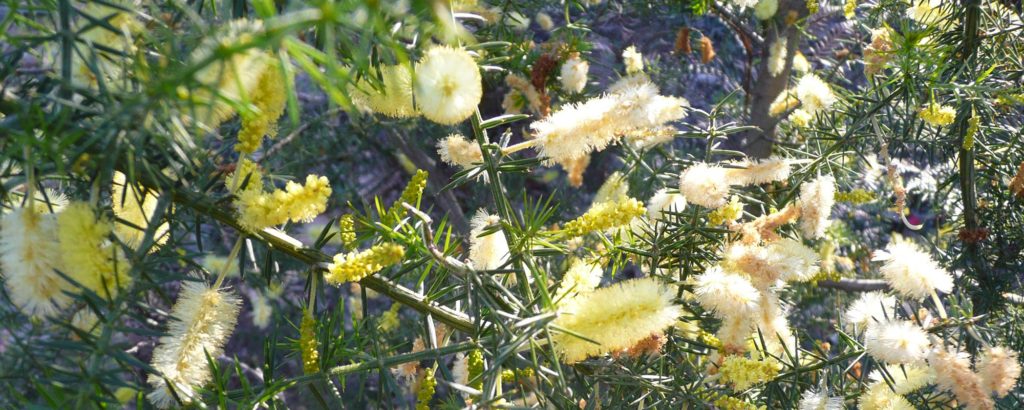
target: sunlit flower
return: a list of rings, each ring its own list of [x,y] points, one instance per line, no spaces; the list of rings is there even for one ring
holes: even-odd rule
[[[893,320],[869,326],[865,334],[865,346],[866,352],[877,360],[892,364],[909,364],[921,362],[927,356],[930,343],[927,333],[923,329],[912,322],[903,320]]]
[[[613,172],[605,181],[596,193],[592,202],[595,205],[601,203],[622,201],[628,198],[629,185],[628,181],[621,172]]]
[[[795,53],[792,64],[792,69],[798,73],[805,73],[810,72],[811,66],[805,55],[801,52],[798,49]]]
[[[956,114],[956,110],[952,107],[942,105],[934,103],[930,103],[930,104],[920,109],[919,114],[922,120],[929,124],[936,127],[949,125],[954,122]]]
[[[833,396],[828,396],[828,391],[824,389],[818,390],[807,390],[801,397],[798,408],[800,410],[844,410],[843,397]]]
[[[587,81],[587,76],[589,69],[589,64],[580,58],[579,53],[573,53],[563,64],[561,68],[560,79],[563,89],[572,93],[577,93],[582,92],[586,85]]]
[[[287,81],[285,77],[287,70],[282,69],[278,62],[269,62],[260,75],[253,89],[248,91],[248,98],[254,109],[245,111],[241,114],[241,127],[238,133],[235,150],[244,154],[251,154],[259,148],[264,137],[274,138],[277,134],[277,123],[284,111],[287,99],[286,85]]]
[[[126,11],[97,2],[85,2],[80,12],[74,28],[78,42],[73,46],[77,49],[71,52],[71,81],[78,86],[97,88],[101,82],[106,89],[123,90],[132,65],[131,56],[136,50],[133,38],[145,28],[143,24],[131,11]],[[114,0],[113,4],[118,4],[131,10],[133,4]]]
[[[623,51],[622,56],[626,69],[626,74],[634,74],[643,71],[644,66],[642,54],[638,52],[635,46],[630,46]]]
[[[452,134],[438,142],[437,146],[439,155],[442,161],[453,166],[458,166],[464,169],[473,167],[475,163],[483,163],[483,158],[482,151],[477,143],[469,140],[465,137],[459,134]]]
[[[674,193],[670,193],[667,188],[660,189],[649,199],[647,207],[648,215],[648,219],[653,222],[666,219],[665,212],[669,212],[678,213],[683,211],[687,204],[686,199],[682,194]]]
[[[802,184],[799,200],[801,213],[800,220],[800,228],[806,239],[814,239],[823,237],[826,229],[830,224],[830,216],[835,200],[835,179],[829,175],[821,175],[811,181]]]
[[[763,160],[745,161],[734,164],[741,168],[731,168],[727,169],[727,173],[728,179],[731,183],[739,185],[756,185],[765,184],[773,182],[784,181],[790,177],[791,167],[786,159],[773,157]]]
[[[884,382],[875,382],[868,387],[860,397],[859,402],[861,410],[915,410],[915,407],[904,397],[896,393]]]
[[[795,90],[797,97],[802,104],[802,108],[812,114],[822,110],[830,108],[835,102],[836,98],[829,85],[814,74],[809,73],[803,75],[798,82]]]
[[[892,30],[887,27],[876,29],[871,29],[872,39],[870,44],[864,48],[863,52],[864,66],[864,71],[867,76],[872,76],[882,71],[892,56],[894,46],[891,38]]]
[[[235,203],[239,210],[239,219],[244,228],[252,232],[258,231],[264,228],[281,224],[290,220],[294,222],[310,222],[318,215],[326,210],[327,202],[332,192],[329,182],[325,176],[308,175],[304,184],[299,184],[292,181],[288,182],[285,189],[269,192],[253,189],[245,189],[240,192]]]
[[[203,88],[190,90],[182,88],[179,93],[182,97],[203,106],[193,109],[199,118],[193,119],[211,129],[215,128],[236,113],[237,104],[250,101],[252,93],[256,88],[265,70],[270,69],[275,62],[273,58],[263,50],[253,47],[234,52],[227,58],[215,58],[212,63],[207,64],[195,73],[195,79]],[[226,47],[236,47],[253,42],[256,34],[263,30],[263,23],[259,20],[238,19],[231,22],[218,31],[216,35],[208,38],[192,54],[189,60],[194,64],[203,63]]]
[[[754,385],[774,379],[782,368],[782,364],[773,358],[769,357],[764,360],[758,360],[752,359],[739,355],[729,355],[718,368],[718,373],[721,377],[723,383],[732,384],[734,391],[742,391]]]
[[[969,410],[994,409],[994,403],[978,374],[971,371],[969,356],[965,353],[948,350],[940,347],[933,350],[928,357],[928,362],[935,373],[935,383],[940,390],[952,392],[959,403]]]
[[[726,204],[729,191],[729,183],[727,170],[717,165],[711,165],[704,163],[696,163],[682,172],[680,175],[679,190],[689,202],[711,209],[716,209]]]
[[[911,0],[912,4],[907,10],[907,16],[911,19],[923,24],[930,25],[935,25],[945,20],[948,16],[948,12],[942,8],[942,0]]]
[[[332,263],[328,264],[328,272],[324,278],[327,282],[336,286],[345,282],[356,282],[385,268],[401,262],[406,250],[400,245],[390,243],[374,245],[368,250],[335,255]]]
[[[920,365],[913,365],[885,366],[893,389],[896,394],[905,395],[918,390],[934,382],[935,375],[929,366]],[[875,371],[869,374],[869,379],[876,383],[886,384],[886,379],[880,371]]]
[[[159,373],[149,375],[148,382],[156,389],[147,396],[156,407],[167,408],[177,403],[175,397],[188,404],[198,398],[196,390],[211,380],[208,356],[216,360],[235,327],[241,303],[240,299],[230,291],[210,288],[203,282],[183,282],[181,292],[171,312],[167,335],[160,338],[159,343],[153,352],[152,365]]]
[[[912,242],[906,241],[892,241],[884,251],[875,251],[872,261],[882,261],[883,265],[880,269],[881,274],[894,290],[907,297],[917,299],[922,299],[929,296],[934,291],[945,293],[951,292],[953,287],[953,278],[946,270],[942,268],[925,252]]]
[[[550,31],[553,29],[554,25],[553,19],[546,13],[542,12],[538,12],[536,16],[535,15],[535,20],[540,28],[546,31]]]
[[[471,219],[470,246],[469,260],[473,268],[477,270],[493,270],[498,269],[507,263],[510,254],[507,241],[503,231],[499,224],[500,220],[496,215],[490,215],[482,209]],[[496,224],[499,228],[493,232],[484,233],[487,228]]]
[[[442,46],[435,46],[429,50],[416,65],[414,87],[414,94],[417,106],[427,119],[444,125],[454,125],[466,119],[474,113],[482,98],[482,79],[477,64],[466,50]]]
[[[317,322],[309,309],[303,309],[302,316],[300,323],[300,334],[299,343],[303,367],[304,374],[312,374],[320,371],[319,354],[319,345],[316,333]]]
[[[859,298],[853,302],[846,311],[845,318],[847,328],[852,330],[855,326],[860,329],[866,329],[878,323],[884,323],[890,318],[894,317],[896,302],[896,298],[881,292],[876,291],[861,294]]]
[[[743,216],[743,204],[737,195],[732,195],[728,204],[721,207],[708,214],[708,222],[709,226],[717,226],[723,224],[730,224],[734,223]]]
[[[569,297],[590,292],[597,288],[600,284],[603,277],[603,268],[597,260],[586,261],[581,259],[574,259],[571,263],[569,268],[562,278],[555,296],[553,300],[557,302],[564,300]]]
[[[1,216],[0,223],[0,271],[4,279],[11,302],[27,314],[38,317],[50,316],[69,304],[70,298],[62,292],[70,289],[70,285],[55,270],[61,257],[57,234],[55,214],[39,214],[30,208],[18,208]]]
[[[672,301],[676,292],[661,284],[657,278],[649,277],[624,281],[577,297],[574,302],[565,306],[553,324],[597,342],[596,344],[568,333],[558,332],[552,336],[556,348],[566,363],[574,363],[589,357],[629,348],[641,340],[674,324],[682,312]]]
[[[792,112],[788,118],[793,125],[799,128],[807,127],[814,118],[812,114],[807,111],[803,109],[797,109]]]
[[[1004,347],[987,347],[977,362],[977,371],[981,378],[982,385],[986,391],[990,391],[998,397],[1004,397],[1011,391],[1016,384],[1021,372],[1021,366],[1019,362],[1017,352],[1008,349]]]
[[[694,282],[694,294],[701,305],[705,308],[714,311],[719,318],[747,316],[756,311],[761,301],[761,294],[747,278],[739,274],[724,272],[720,267],[716,266],[695,277]]]
[[[604,202],[593,205],[585,214],[565,224],[563,231],[569,237],[581,236],[594,231],[601,231],[629,224],[635,218],[646,214],[646,209],[642,203],[631,197],[624,200],[612,202]]]

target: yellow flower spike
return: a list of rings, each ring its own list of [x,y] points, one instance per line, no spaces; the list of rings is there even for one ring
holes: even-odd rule
[[[733,385],[734,389],[738,391],[746,389],[756,384],[768,381],[777,376],[783,366],[776,360],[769,358],[765,360],[755,360],[747,358],[743,356],[734,355],[726,358],[722,364],[718,369],[722,382]]]
[[[127,274],[130,269],[127,259],[119,247],[108,240],[115,224],[107,218],[97,218],[91,206],[84,202],[72,202],[57,217],[59,244],[65,274],[84,287],[100,295],[112,298],[116,295],[118,288],[128,286],[132,280]]]
[[[481,390],[483,386],[483,380],[481,376],[484,370],[484,361],[482,351],[478,349],[470,351],[467,358],[467,363],[468,375],[467,380],[470,384],[470,386],[478,390]]]
[[[302,318],[300,324],[300,337],[299,341],[304,374],[311,374],[320,372],[319,357],[319,348],[315,330],[317,325],[316,320],[308,309],[304,309]]]
[[[433,368],[426,368],[424,371],[424,375],[417,392],[417,397],[416,410],[430,410],[430,402],[435,392],[436,384],[435,372]]]
[[[390,223],[396,223],[405,212],[401,204],[404,202],[414,206],[418,206],[426,186],[429,175],[427,171],[421,170],[417,170],[406,187],[398,200],[393,203],[384,219]]]
[[[345,254],[339,254],[334,257],[334,262],[328,265],[328,273],[324,278],[329,283],[336,286],[346,282],[356,282],[389,266],[399,263],[404,255],[405,251],[403,247],[392,243],[377,245],[365,251]]]
[[[567,237],[579,237],[591,232],[610,229],[628,224],[635,218],[646,214],[646,209],[642,203],[633,198],[626,198],[625,200],[595,204],[591,209],[581,216],[565,224],[564,232]]]
[[[353,214],[346,214],[340,218],[338,222],[341,242],[346,249],[355,249],[357,244],[356,245],[357,237],[355,231],[355,220]]]
[[[920,109],[919,114],[922,120],[928,124],[936,127],[950,125],[955,120],[956,110],[951,107],[932,103]]]
[[[390,332],[398,328],[400,324],[400,319],[398,314],[401,304],[397,303],[393,303],[389,309],[382,314],[379,323],[379,329],[384,332]]]
[[[262,72],[254,88],[251,92],[251,103],[257,110],[242,116],[241,127],[238,134],[238,142],[235,147],[236,151],[245,154],[251,154],[260,148],[264,135],[273,139],[277,133],[277,122],[284,111],[287,98],[285,72],[279,64],[269,62],[266,68]]]

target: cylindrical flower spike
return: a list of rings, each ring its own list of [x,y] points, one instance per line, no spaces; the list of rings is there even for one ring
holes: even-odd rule
[[[324,276],[327,282],[336,286],[346,282],[355,282],[379,271],[388,266],[399,263],[406,252],[402,246],[391,243],[377,245],[365,251],[345,254],[339,254],[334,257],[334,262],[328,265],[328,274]]]

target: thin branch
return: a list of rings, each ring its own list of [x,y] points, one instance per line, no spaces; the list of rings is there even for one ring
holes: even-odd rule
[[[889,286],[884,280],[876,279],[841,279],[837,281],[831,280],[821,280],[816,283],[819,288],[824,288],[855,292],[865,292],[883,290],[888,290]]]

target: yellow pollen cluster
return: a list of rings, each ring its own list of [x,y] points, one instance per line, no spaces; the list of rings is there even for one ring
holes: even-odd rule
[[[320,372],[319,360],[318,343],[315,331],[316,325],[316,321],[308,309],[303,311],[303,316],[300,325],[300,337],[299,341],[303,366],[303,371],[306,375]]]
[[[250,154],[256,151],[260,146],[264,135],[272,138],[276,136],[278,118],[283,114],[287,98],[285,83],[284,72],[279,65],[271,63],[261,74],[251,96],[251,103],[255,106],[256,110],[242,116],[241,127],[238,134],[238,142],[235,147],[236,151],[246,154]]]
[[[245,229],[255,232],[267,227],[281,224],[290,220],[294,222],[310,222],[318,215],[326,210],[327,201],[332,191],[327,177],[308,175],[304,186],[294,182],[289,182],[284,190],[277,190],[270,192],[247,188],[240,193],[236,202],[240,215],[240,221]]]
[[[565,234],[569,237],[578,237],[594,231],[604,230],[628,224],[635,218],[646,214],[646,209],[642,203],[631,197],[620,201],[597,203],[583,215],[567,223],[564,228]]]
[[[417,170],[403,191],[399,199],[394,202],[387,213],[385,222],[396,223],[405,212],[401,204],[404,202],[414,206],[418,206],[426,186],[429,173],[423,170]]]
[[[352,214],[346,214],[338,220],[339,229],[341,242],[346,249],[355,249],[357,238],[355,230],[355,220]]]
[[[738,196],[733,195],[731,199],[730,203],[713,211],[708,215],[709,225],[712,226],[717,226],[726,223],[734,222],[742,217],[743,205],[739,200]]]
[[[932,103],[927,106],[922,108],[919,112],[921,119],[931,126],[944,126],[952,124],[955,119],[956,113],[955,109],[951,107]]]
[[[338,285],[345,282],[355,282],[381,270],[386,267],[400,262],[405,252],[404,248],[396,244],[379,244],[365,251],[346,254],[339,254],[334,257],[334,262],[328,265],[328,273],[325,277],[326,281],[334,285]]]
[[[765,360],[754,360],[742,356],[734,355],[726,358],[718,370],[721,377],[722,382],[732,384],[735,390],[744,390],[756,384],[768,381],[776,377],[781,369],[781,364],[776,361],[771,359]]]

